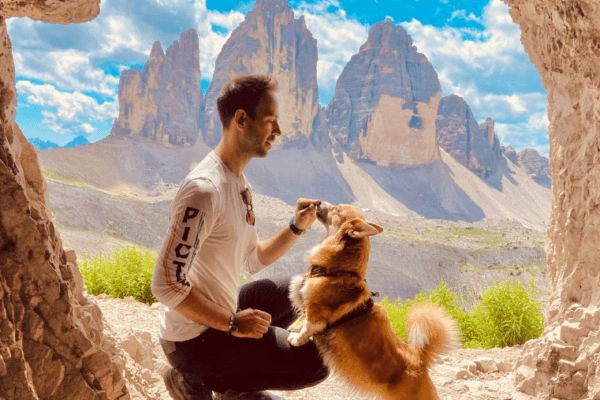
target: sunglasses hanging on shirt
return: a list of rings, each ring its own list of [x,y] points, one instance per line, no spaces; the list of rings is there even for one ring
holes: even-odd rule
[[[245,190],[241,192],[242,197],[243,201],[246,206],[247,210],[246,218],[246,222],[251,225],[255,225],[255,215],[253,211],[252,200],[252,196],[250,191],[247,187]]]

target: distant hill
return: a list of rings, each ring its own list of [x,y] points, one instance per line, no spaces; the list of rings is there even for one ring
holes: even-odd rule
[[[57,144],[53,142],[49,141],[45,141],[38,138],[31,138],[29,139],[28,139],[36,149],[43,149],[43,150],[61,147]]]
[[[74,139],[68,143],[63,146],[61,146],[53,142],[49,141],[45,141],[38,138],[34,138],[28,139],[31,144],[37,149],[45,150],[49,149],[58,148],[70,148],[91,143],[83,136],[79,136]]]
[[[79,136],[77,137],[62,147],[69,148],[86,144],[87,144],[91,143],[83,136]]]

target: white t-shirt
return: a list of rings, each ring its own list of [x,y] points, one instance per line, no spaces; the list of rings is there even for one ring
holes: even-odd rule
[[[210,152],[205,158],[183,181],[172,203],[169,215],[169,230],[159,253],[153,275],[152,292],[159,302],[160,338],[171,341],[184,341],[196,337],[208,329],[176,312],[173,308],[186,298],[193,286],[209,299],[234,313],[237,309],[238,289],[238,279],[241,268],[253,275],[266,267],[257,259],[258,239],[255,227],[246,222],[246,207],[240,194],[249,184],[244,176],[244,183],[238,179],[214,152]]]

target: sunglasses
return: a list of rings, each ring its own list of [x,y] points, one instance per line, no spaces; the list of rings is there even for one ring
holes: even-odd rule
[[[243,201],[247,208],[246,221],[247,223],[251,225],[255,225],[255,215],[253,211],[252,200],[252,196],[250,191],[247,187],[245,190],[241,192],[242,197]]]

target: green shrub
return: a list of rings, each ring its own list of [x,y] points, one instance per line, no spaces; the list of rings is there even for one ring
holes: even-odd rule
[[[515,344],[522,344],[529,340],[538,338],[544,330],[544,320],[541,310],[541,303],[534,301],[539,292],[535,287],[533,279],[531,279],[529,291],[522,287],[518,280],[513,286],[507,280],[501,283],[497,282],[495,287],[490,289],[482,295],[481,300],[475,311],[481,336],[479,340],[483,348],[502,347],[511,346]]]
[[[474,310],[468,313],[463,311],[459,306],[461,295],[448,289],[444,282],[426,294],[422,291],[415,298],[404,301],[399,299],[391,303],[387,297],[383,299],[381,303],[388,313],[391,325],[396,333],[402,340],[407,341],[406,320],[408,312],[413,305],[427,301],[432,302],[444,307],[446,312],[457,322],[462,348],[481,348],[504,347],[520,344],[540,336],[544,329],[544,322],[540,303],[534,300],[538,293],[532,279],[529,292],[523,289],[518,281],[513,285],[506,281],[495,286],[484,293]]]
[[[157,253],[140,251],[133,247],[128,247],[124,250],[117,249],[111,254],[106,255],[100,254],[83,262],[81,270],[88,293],[95,295],[103,293],[118,298],[131,296],[139,302],[152,304],[157,301],[151,292],[152,277]]]
[[[148,252],[139,250],[134,246],[124,250],[116,249],[113,253],[105,255],[101,252],[97,256],[83,261],[81,270],[88,293],[95,295],[103,293],[118,298],[131,296],[137,301],[151,304],[158,301],[151,292],[152,277],[158,252]],[[237,283],[241,285],[252,281],[252,275],[241,270]],[[84,253],[84,258],[87,258],[87,253]]]

